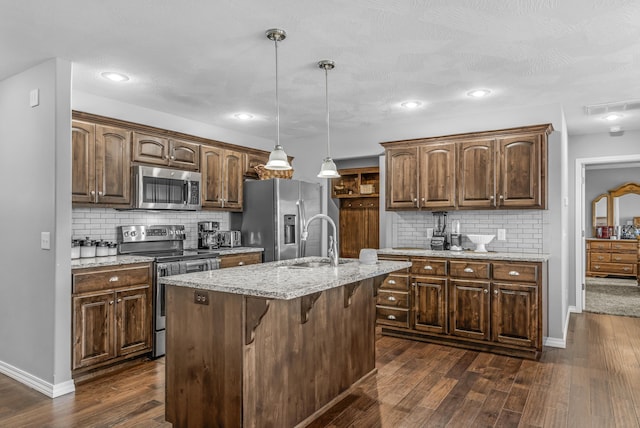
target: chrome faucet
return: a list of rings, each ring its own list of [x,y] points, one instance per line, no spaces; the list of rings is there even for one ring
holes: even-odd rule
[[[309,219],[304,225],[301,235],[301,240],[306,241],[308,237],[308,227],[314,220],[319,219],[323,219],[327,221],[332,226],[333,230],[333,234],[329,236],[328,256],[329,256],[331,267],[337,267],[338,265],[339,257],[338,253],[337,234],[337,228],[333,220],[328,216],[324,214],[316,214]]]

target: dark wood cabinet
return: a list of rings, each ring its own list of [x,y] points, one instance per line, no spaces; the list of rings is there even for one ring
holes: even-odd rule
[[[72,124],[72,202],[77,205],[96,204],[112,207],[118,207],[131,206],[131,172],[130,168],[131,134],[128,130],[115,127],[74,120]]]
[[[244,176],[251,178],[258,178],[258,175],[255,169],[256,166],[260,165],[264,165],[268,162],[269,156],[269,152],[253,152],[249,151],[245,153],[244,160]]]
[[[149,352],[152,344],[151,281],[151,265],[147,263],[116,267],[111,266],[105,267],[75,269],[72,274],[72,334],[73,344],[72,367],[74,375],[81,376],[87,372],[100,369]]]
[[[586,245],[587,265],[586,276],[595,277],[602,277],[610,275],[614,276],[635,277],[639,275],[638,268],[640,261],[640,240],[619,240],[597,239],[586,239]]]
[[[218,208],[233,211],[242,211],[243,199],[243,177],[245,169],[243,154],[238,151],[203,145],[201,149],[202,199],[202,208]]]
[[[378,312],[377,323],[382,325],[382,334],[494,352],[509,355],[538,359],[542,351],[542,291],[546,286],[546,263],[493,260],[410,257],[412,264],[410,273],[394,272],[379,288],[377,306]],[[412,283],[407,297],[397,294],[405,291],[403,277]],[[409,259],[408,256],[379,255],[379,259]],[[405,301],[409,302],[408,306],[404,306]]]
[[[377,249],[379,246],[379,200],[376,198],[358,198],[356,199],[341,200],[340,204],[339,219],[339,230],[340,256],[348,258],[358,258],[361,249],[366,248],[372,248]]]
[[[547,136],[553,130],[550,124],[524,127],[384,143],[386,158],[386,209],[545,209],[547,196]]]
[[[243,266],[260,263],[262,263],[262,252],[252,252],[250,253],[244,253],[224,255],[220,255],[220,268],[225,268]]]
[[[196,171],[200,169],[200,153],[199,144],[192,142],[134,132],[133,135],[133,161],[142,163]]]
[[[379,197],[379,189],[380,183],[378,167],[365,167],[359,168],[343,169],[339,170],[340,177],[332,179],[332,198],[360,198],[364,197],[375,198]]]

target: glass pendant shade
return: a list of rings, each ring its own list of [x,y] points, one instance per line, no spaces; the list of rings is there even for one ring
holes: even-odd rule
[[[326,157],[323,161],[320,172],[318,173],[317,177],[322,178],[339,178],[340,176],[338,172],[337,173],[337,168],[331,157]]]
[[[266,169],[275,170],[288,170],[292,169],[292,168],[288,161],[288,158],[282,146],[278,144],[269,155],[269,159],[265,167]]]

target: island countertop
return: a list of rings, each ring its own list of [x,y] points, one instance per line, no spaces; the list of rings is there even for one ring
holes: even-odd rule
[[[289,300],[381,275],[412,266],[410,262],[398,261],[380,261],[372,265],[362,264],[356,259],[342,259],[338,267],[325,266],[309,268],[293,266],[303,262],[326,262],[328,258],[316,257],[303,258],[257,264],[246,266],[171,276],[158,278],[159,282],[169,285],[209,290],[249,296],[285,300]]]
[[[391,255],[421,257],[435,257],[465,259],[474,259],[512,261],[544,262],[549,260],[549,254],[525,253],[487,252],[478,252],[467,250],[463,251],[435,250],[415,248],[386,248],[378,250],[378,256]]]

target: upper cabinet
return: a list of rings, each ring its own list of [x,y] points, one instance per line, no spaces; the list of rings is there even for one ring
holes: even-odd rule
[[[244,154],[238,151],[203,145],[201,149],[202,199],[202,204],[203,208],[218,208],[233,211],[241,211],[243,204],[243,176],[245,171]]]
[[[377,198],[379,195],[379,187],[380,183],[379,176],[379,167],[365,167],[359,168],[343,169],[339,170],[340,177],[332,179],[332,198],[357,198],[366,197]]]
[[[131,202],[131,172],[130,168],[131,134],[127,129],[74,120],[72,124],[72,202],[79,205],[88,204],[118,207],[129,206]]]
[[[196,171],[200,169],[200,155],[199,144],[196,143],[133,132],[133,161],[148,164],[158,165]]]
[[[386,209],[423,209],[427,210],[450,209],[546,209],[547,137],[552,130],[551,124],[526,127],[405,141],[382,143],[385,148],[387,170],[386,175]]]

